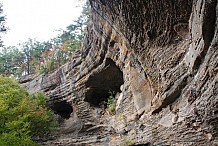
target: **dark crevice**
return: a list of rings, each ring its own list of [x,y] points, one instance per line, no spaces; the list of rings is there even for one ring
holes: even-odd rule
[[[54,90],[58,85],[52,85],[48,87],[43,89],[44,92],[46,92],[50,90]]]
[[[215,31],[216,15],[216,8],[217,0],[213,0],[210,2],[204,2],[206,3],[204,14],[202,30],[203,34],[203,38],[205,43],[205,47],[208,48],[210,45],[213,39]]]
[[[198,57],[197,57],[193,67],[194,70],[197,70],[204,60],[205,57],[210,46],[212,41],[215,34],[216,18],[216,8],[217,0],[213,0],[210,2],[205,2],[205,10],[203,16],[204,16],[203,19],[202,33],[204,42],[204,48],[203,50]]]
[[[154,30],[149,30],[147,33],[147,35],[151,41],[155,39],[157,36],[156,31]]]

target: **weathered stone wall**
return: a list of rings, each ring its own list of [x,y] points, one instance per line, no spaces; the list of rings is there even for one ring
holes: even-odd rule
[[[64,120],[63,132],[63,136],[55,140],[46,142],[43,144],[52,145],[58,144],[63,145],[78,145],[82,144],[101,145],[121,145],[129,140],[135,144],[154,145],[218,145],[218,99],[217,95],[218,83],[218,78],[217,74],[218,70],[217,31],[218,16],[217,0],[174,0],[89,0],[92,7],[92,20],[88,28],[88,33],[84,42],[83,48],[80,53],[75,55],[71,62],[67,63],[54,73],[42,77],[29,83],[25,83],[27,87],[34,87],[38,90],[42,90],[48,94],[51,99],[50,104],[53,105],[62,101],[66,101],[71,104],[73,109],[72,114],[66,111],[62,111],[65,116],[66,113],[70,114],[70,118]],[[111,115],[106,108],[104,103],[110,95],[108,91],[113,91],[115,99],[116,109],[115,114]]]

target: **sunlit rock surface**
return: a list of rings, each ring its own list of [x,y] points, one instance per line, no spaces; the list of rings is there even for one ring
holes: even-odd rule
[[[217,0],[145,0],[90,0],[92,8],[92,20],[89,25],[88,29],[88,33],[84,41],[82,50],[73,57],[71,62],[64,65],[56,71],[47,75],[40,76],[24,84],[30,92],[42,90],[50,97],[50,105],[63,121],[59,135],[52,140],[48,140],[42,143],[44,145],[58,145],[62,146],[73,145],[121,145],[128,141],[138,145],[197,145],[208,146],[218,145],[218,54],[217,39],[218,28],[217,30],[218,17]],[[106,108],[105,103],[110,95],[110,92],[114,92],[116,108],[115,115],[111,115]]]

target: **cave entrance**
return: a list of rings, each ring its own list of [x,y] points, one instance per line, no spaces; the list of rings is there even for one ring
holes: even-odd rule
[[[98,106],[106,101],[111,94],[110,92],[113,92],[115,95],[117,92],[121,92],[120,90],[120,86],[124,83],[122,71],[116,66],[115,62],[111,59],[106,59],[104,68],[100,71],[96,73],[89,77],[88,81],[86,82],[86,86],[87,90],[85,94],[85,101],[89,102],[90,104],[94,106]]]
[[[71,114],[73,111],[73,109],[71,105],[66,101],[59,101],[54,103],[50,106],[51,108],[54,112],[54,113],[59,115],[61,118],[65,119],[69,119]]]

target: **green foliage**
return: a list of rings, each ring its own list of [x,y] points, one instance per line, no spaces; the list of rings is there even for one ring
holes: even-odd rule
[[[68,61],[72,58],[72,54],[77,51],[81,48],[81,43],[84,37],[85,32],[90,16],[90,6],[88,2],[83,5],[83,10],[81,15],[74,21],[70,25],[66,27],[66,30],[61,30],[59,35],[53,39],[46,42],[40,42],[33,39],[29,39],[25,42],[21,43],[19,46],[20,49],[14,46],[0,49],[0,74],[7,76],[11,76],[12,75],[18,78],[23,75],[36,74],[46,74],[55,70],[62,65]],[[1,20],[2,17],[0,17],[0,24],[4,19]],[[1,31],[1,24],[0,26],[0,33]],[[2,12],[0,8],[0,13]]]
[[[33,141],[32,141],[30,137],[24,134],[20,134],[18,137],[16,134],[12,133],[3,133],[0,137],[0,145],[3,146],[37,146],[37,144]]]
[[[121,144],[121,146],[133,146],[134,144],[134,142],[130,140],[126,140],[125,142],[124,140]]]
[[[32,96],[31,101],[33,104],[31,107],[31,113],[29,116],[30,123],[30,127],[31,135],[39,135],[44,133],[48,131],[53,131],[57,124],[53,112],[46,107],[47,97],[41,92],[40,92],[33,95]]]
[[[19,74],[19,69],[18,65],[19,67],[22,63],[23,65],[23,58],[24,58],[22,53],[17,49],[19,48],[13,47],[9,47],[5,48],[1,48],[0,51],[0,74],[5,74],[3,75],[10,76],[12,74]]]
[[[27,93],[25,89],[20,86],[17,82],[9,78],[0,76],[0,146],[33,146],[37,144],[32,140],[32,137],[41,135],[46,132],[50,131],[54,128],[56,124],[55,120],[54,115],[51,111],[47,109],[45,105],[47,97],[41,93],[38,93],[32,96]]]
[[[109,94],[111,95],[109,96],[106,104],[107,104],[107,108],[110,114],[113,115],[115,114],[115,110],[116,106],[115,104],[114,93],[110,91]]]

